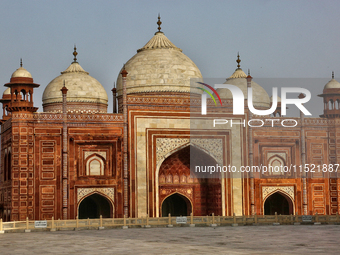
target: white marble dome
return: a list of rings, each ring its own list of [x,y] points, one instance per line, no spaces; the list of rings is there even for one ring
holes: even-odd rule
[[[3,96],[6,95],[11,95],[11,91],[10,88],[8,88],[3,92]]]
[[[45,89],[42,97],[44,112],[61,112],[62,108],[62,94],[61,90],[65,83],[66,88],[68,89],[67,96],[68,112],[93,113],[107,112],[108,95],[102,85],[79,65],[75,57],[75,61],[64,71],[57,77],[50,82]],[[73,54],[77,55],[76,52]]]
[[[258,84],[252,80],[251,83],[253,94],[253,104],[255,107],[268,108],[270,107],[270,103],[271,103],[268,93]],[[228,78],[227,78],[225,83],[223,84],[229,84],[234,85],[240,88],[242,91],[244,95],[244,99],[247,99],[247,78],[246,80],[247,75],[244,72],[240,67],[238,64],[238,67],[232,75]],[[233,99],[232,94],[229,89],[216,89],[222,99]],[[239,65],[240,60],[238,59],[237,61]]]
[[[340,83],[334,79],[334,76],[324,87],[324,89],[339,89],[340,87]]]
[[[14,72],[13,73],[11,77],[12,78],[24,77],[27,78],[32,78],[32,76],[26,69],[21,66],[22,67],[20,67]]]
[[[125,63],[125,69],[128,73],[127,78],[127,94],[135,93],[156,92],[194,92],[201,93],[201,91],[194,89],[190,89],[190,78],[202,78],[201,72],[192,60],[188,57],[165,36],[163,32],[156,32],[149,42],[143,47],[136,52],[138,53]],[[122,79],[120,74],[117,79],[117,91],[118,95],[122,95]]]

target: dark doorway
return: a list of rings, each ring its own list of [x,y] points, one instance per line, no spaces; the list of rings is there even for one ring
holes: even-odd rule
[[[267,198],[264,205],[264,214],[267,215],[275,215],[275,211],[279,215],[288,215],[293,214],[293,205],[290,199],[283,195],[281,195],[278,191]]]
[[[181,195],[176,193],[168,197],[163,201],[162,206],[162,217],[167,217],[169,213],[173,216],[185,216],[190,215],[191,209],[191,205],[189,200],[185,197]]]
[[[100,214],[104,218],[108,218],[112,217],[110,202],[104,197],[98,194],[94,194],[87,197],[80,203],[79,207],[78,218],[81,219],[85,219],[89,218],[92,219],[96,218],[100,218]]]

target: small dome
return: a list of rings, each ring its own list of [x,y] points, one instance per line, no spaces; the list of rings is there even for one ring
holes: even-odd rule
[[[268,93],[258,84],[252,80],[251,83],[253,94],[253,105],[257,107],[268,108],[270,107],[270,99]],[[228,78],[227,78],[225,83],[223,84],[229,84],[234,85],[240,88],[242,91],[244,95],[244,99],[247,99],[247,80],[246,78],[247,76],[242,69],[241,69],[238,64],[238,67],[232,75]],[[216,89],[219,94],[221,98],[228,99],[233,99],[232,94],[229,89]],[[238,58],[239,62],[238,63],[241,61]]]
[[[44,111],[61,112],[62,108],[62,94],[61,90],[64,85],[64,81],[68,90],[67,94],[68,110],[70,112],[83,111],[81,112],[92,113],[107,112],[107,107],[108,97],[106,92],[102,85],[79,65],[75,58],[74,62],[64,71],[60,73],[61,75],[52,80],[47,86],[44,91],[42,99],[43,103]],[[75,51],[74,56],[78,55]]]
[[[136,51],[138,53],[125,63],[125,69],[128,73],[126,80],[127,90],[127,94],[134,93],[157,92],[193,92],[193,90],[190,86],[190,78],[202,78],[201,72],[192,60],[184,54],[183,54],[181,49],[176,47],[164,34],[165,33],[158,31],[145,46]],[[122,86],[121,75],[119,75],[117,79],[117,91],[118,95],[122,95]],[[199,89],[194,89],[196,93],[201,93]]]
[[[8,88],[3,92],[2,99],[2,100],[6,100],[10,101],[11,99],[11,90],[12,89]]]
[[[340,87],[340,83],[333,78],[324,86],[324,89],[339,89]]]
[[[7,88],[3,93],[3,97],[5,95],[10,95],[11,94],[10,89],[11,88]]]
[[[32,76],[25,68],[21,67],[20,67],[12,74],[11,78],[16,78],[21,77],[19,78],[23,77],[28,78],[32,78]]]

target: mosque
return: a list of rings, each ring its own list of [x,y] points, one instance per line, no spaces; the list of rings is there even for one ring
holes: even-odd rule
[[[37,112],[33,98],[34,90],[42,89],[22,65],[13,73],[2,96],[3,116],[1,122],[0,214],[4,221],[51,219],[64,219],[110,217],[158,217],[170,215],[232,215],[297,214],[301,215],[322,214],[335,214],[339,212],[340,181],[335,171],[320,171],[324,165],[335,167],[339,158],[340,138],[340,83],[333,78],[325,85],[321,96],[324,103],[324,114],[318,118],[295,118],[297,125],[289,127],[273,126],[265,121],[267,117],[253,116],[245,103],[245,115],[232,115],[233,96],[228,89],[217,89],[222,103],[216,107],[212,99],[207,99],[208,111],[212,114],[205,116],[199,115],[202,90],[192,87],[190,81],[194,79],[203,80],[200,70],[192,61],[162,33],[158,19],[158,32],[128,60],[118,75],[116,88],[112,88],[113,113],[108,112],[108,94],[100,83],[81,67],[77,60],[77,52],[74,48],[74,61],[44,88],[43,99],[43,112]],[[222,173],[211,178],[199,178],[190,172],[192,155],[199,164],[245,166],[315,166],[316,171],[307,173],[303,171],[248,173]],[[237,68],[226,81],[244,91],[251,86],[253,91],[253,105],[259,109],[268,109],[273,101],[264,89],[242,70],[238,57]],[[211,127],[211,120],[221,117],[247,122],[253,118],[263,119],[265,124],[258,128],[240,125]],[[280,103],[271,119],[283,120]]]

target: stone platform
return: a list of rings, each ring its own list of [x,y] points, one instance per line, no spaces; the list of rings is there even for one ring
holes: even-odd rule
[[[42,232],[20,233],[6,233],[0,236],[0,254],[339,254],[340,225],[283,225],[279,226],[254,226],[220,227],[213,228],[209,227],[151,228],[105,229],[101,231],[93,230]]]

